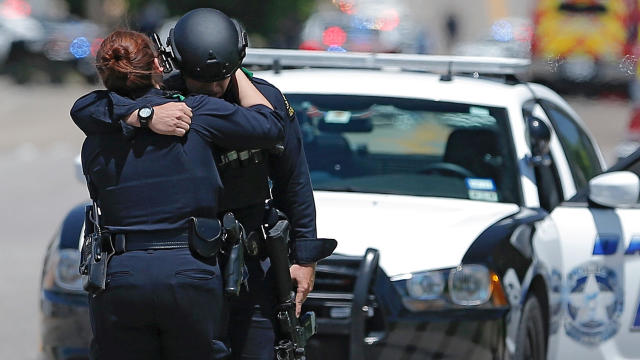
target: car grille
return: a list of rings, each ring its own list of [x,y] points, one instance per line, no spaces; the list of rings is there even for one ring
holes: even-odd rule
[[[316,271],[316,278],[313,291],[305,302],[304,311],[312,311],[316,313],[319,336],[328,336],[345,335],[348,344],[348,337],[352,332],[352,315],[354,298],[356,282],[361,273],[361,264],[364,258],[334,255],[318,263]],[[365,305],[357,309],[364,314],[365,330],[365,342],[374,342],[384,331],[384,312],[379,303],[376,294],[376,287],[378,282],[389,282],[386,276],[376,265],[371,283],[365,296]]]

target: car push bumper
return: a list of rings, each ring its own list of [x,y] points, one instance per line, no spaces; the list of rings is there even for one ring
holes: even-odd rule
[[[305,303],[303,311],[311,310],[317,313],[318,334],[310,339],[307,349],[308,359],[356,360],[373,359],[395,359],[413,354],[421,358],[453,358],[500,359],[505,357],[505,319],[509,308],[505,306],[450,306],[418,311],[407,303],[406,297],[378,265],[380,255],[378,250],[369,248],[362,257],[334,255],[318,263],[315,286]]]

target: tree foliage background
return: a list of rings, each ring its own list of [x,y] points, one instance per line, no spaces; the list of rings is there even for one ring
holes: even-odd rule
[[[169,0],[126,0],[127,8],[128,25],[135,25],[137,14],[152,2],[163,4],[168,12],[168,17],[179,16],[193,9],[203,7],[212,7],[220,10],[232,17],[238,19],[251,34],[260,34],[272,46],[290,47],[296,41],[302,24],[315,8],[316,0],[181,0],[177,1]],[[66,0],[69,4],[71,12],[81,16],[85,16],[88,0]],[[109,0],[94,0],[104,2]]]

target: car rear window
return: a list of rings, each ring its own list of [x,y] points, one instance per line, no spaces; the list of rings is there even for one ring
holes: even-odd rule
[[[345,95],[288,94],[287,98],[295,110],[300,124],[314,189],[319,190],[445,197],[521,204],[521,199],[516,164],[506,110],[501,108],[415,99]]]

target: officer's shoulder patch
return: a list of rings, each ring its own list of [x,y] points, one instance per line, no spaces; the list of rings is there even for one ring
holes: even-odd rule
[[[275,94],[279,94],[282,96],[286,110],[290,120],[295,120],[295,111],[286,98],[276,86],[265,80],[257,77],[253,77],[252,80],[253,83],[268,87],[275,91],[272,96],[278,96]],[[259,88],[260,91],[264,90]]]
[[[291,120],[293,120],[295,116],[295,111],[288,101],[284,94],[282,96],[285,104],[288,115],[289,116]]]

